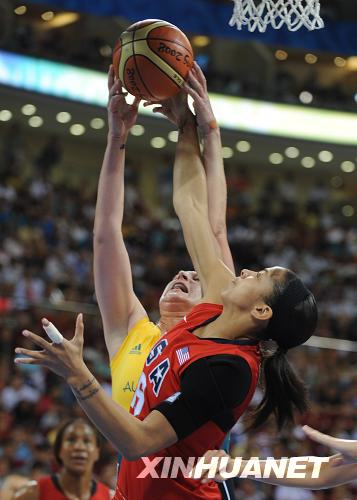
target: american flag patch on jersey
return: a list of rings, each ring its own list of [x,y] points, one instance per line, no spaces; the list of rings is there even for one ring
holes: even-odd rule
[[[176,350],[176,354],[180,365],[181,365],[190,359],[189,347],[183,347],[183,348]]]

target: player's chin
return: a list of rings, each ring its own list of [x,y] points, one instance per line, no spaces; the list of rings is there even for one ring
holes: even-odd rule
[[[90,467],[90,465],[88,461],[81,461],[83,462],[73,460],[72,462],[72,459],[68,465],[67,463],[67,469],[69,469],[72,473],[81,474],[85,473]]]
[[[175,291],[169,290],[167,293],[160,298],[160,304],[161,306],[166,304],[169,305],[177,305],[184,304],[188,306],[192,304],[192,299],[189,293],[185,293],[181,291]]]

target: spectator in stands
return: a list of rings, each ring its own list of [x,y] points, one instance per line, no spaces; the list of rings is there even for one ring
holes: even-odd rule
[[[14,494],[14,499],[21,500],[36,500],[44,498],[48,499],[65,498],[69,500],[80,500],[84,499],[95,500],[110,500],[112,493],[107,486],[93,479],[93,468],[95,463],[99,458],[99,438],[92,426],[82,419],[72,419],[64,424],[58,431],[54,445],[54,453],[59,469],[59,473],[49,476],[40,477],[25,484]]]

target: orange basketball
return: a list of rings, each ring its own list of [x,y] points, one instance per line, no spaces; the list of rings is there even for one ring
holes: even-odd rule
[[[113,56],[113,64],[116,77],[119,77],[128,92],[145,100],[164,100],[178,93],[187,78],[188,74],[193,62],[193,52],[189,41],[185,34],[177,27],[165,21],[152,19],[148,19],[135,23],[122,33],[114,49]]]

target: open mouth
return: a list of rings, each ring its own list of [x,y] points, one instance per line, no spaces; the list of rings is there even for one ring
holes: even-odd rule
[[[84,463],[86,462],[88,457],[86,456],[77,455],[73,455],[72,457],[71,455],[71,460],[76,462],[79,463]]]
[[[176,282],[172,287],[171,289],[180,289],[182,292],[187,293],[188,293],[188,288],[184,283],[180,282]]]

